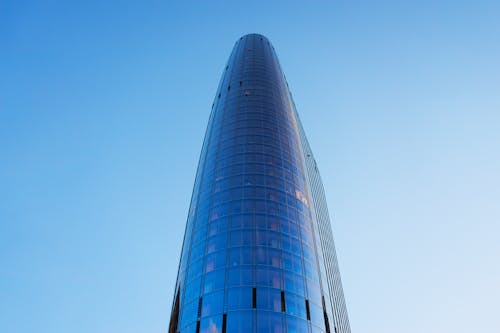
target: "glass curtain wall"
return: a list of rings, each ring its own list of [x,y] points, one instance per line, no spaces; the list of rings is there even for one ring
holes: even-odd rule
[[[329,332],[346,333],[350,332],[336,259],[331,228],[319,174],[289,92],[287,83],[272,45],[263,35],[251,34],[239,39],[234,47],[221,79],[212,108],[200,158],[187,221],[170,321],[169,333],[260,332]]]

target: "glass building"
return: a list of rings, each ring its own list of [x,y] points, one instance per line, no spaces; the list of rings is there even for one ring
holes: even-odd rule
[[[239,39],[234,47],[220,82],[212,108],[200,158],[187,221],[170,320],[169,332],[193,333],[236,332],[252,333],[269,332],[327,332],[346,333],[350,330],[333,241],[333,237],[322,184],[316,163],[306,138],[273,46],[263,35],[251,34]]]

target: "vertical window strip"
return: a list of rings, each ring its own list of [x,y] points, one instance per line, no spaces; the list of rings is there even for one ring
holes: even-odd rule
[[[203,298],[201,296],[199,299],[198,306],[197,317],[200,318],[201,316],[202,306],[202,302]]]
[[[286,308],[285,295],[284,291],[281,291],[281,308],[282,312],[286,312]]]
[[[223,314],[222,329],[222,333],[226,333],[227,321],[227,314],[225,313]]]
[[[255,310],[256,306],[256,288],[254,288],[256,287],[252,288],[252,306]]]
[[[307,320],[311,320],[310,314],[310,310],[309,303],[308,299],[305,300],[306,312]]]

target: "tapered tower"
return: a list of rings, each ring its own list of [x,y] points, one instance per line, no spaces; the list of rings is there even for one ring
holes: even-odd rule
[[[170,322],[169,332],[201,333],[322,332],[348,333],[350,330],[336,257],[332,232],[322,184],[316,163],[306,138],[273,46],[263,35],[251,34],[239,39],[234,47],[220,82],[212,108],[201,154],[189,211],[176,284]]]

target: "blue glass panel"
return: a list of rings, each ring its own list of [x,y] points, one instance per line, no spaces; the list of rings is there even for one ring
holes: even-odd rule
[[[218,316],[214,316],[202,319],[200,325],[200,333],[221,333],[222,331],[222,315],[216,315]]]
[[[268,268],[262,267],[256,268],[256,284],[259,286],[263,286],[276,288],[281,289],[282,287],[282,273],[280,270],[269,267]]]
[[[205,275],[204,282],[204,290],[203,290],[205,294],[216,290],[224,288],[225,278],[225,269],[220,269],[208,273]]]
[[[233,248],[229,250],[229,265],[231,266],[246,265],[252,264],[252,248],[250,247],[239,247],[237,248]]]
[[[323,311],[321,307],[314,304],[313,303],[309,303],[310,311],[311,323],[323,330],[325,330],[325,326],[324,317]]]
[[[227,333],[249,333],[253,332],[253,320],[251,311],[239,311],[237,312],[228,312],[227,317]]]
[[[304,280],[302,276],[294,273],[285,271],[283,274],[284,274],[284,290],[286,291],[295,293],[304,296]]]
[[[257,288],[257,309],[262,310],[267,310],[279,312],[281,311],[281,290],[277,289],[263,288]]]
[[[310,280],[306,280],[308,296],[309,301],[320,305],[322,304],[321,297],[321,291],[319,285]]]
[[[306,311],[305,300],[303,297],[288,293],[285,293],[286,310],[287,314],[289,314],[297,316],[306,319]]]
[[[190,263],[188,270],[188,274],[187,278],[189,282],[190,281],[197,277],[201,274],[202,270],[202,264],[203,264],[202,260],[198,260],[198,261]]]
[[[184,304],[182,308],[181,317],[180,322],[181,320],[181,327],[187,326],[189,324],[197,320],[198,299],[194,301],[189,303]]]
[[[293,253],[297,255],[300,255],[300,242],[297,238],[284,236],[282,239],[282,249],[289,252]]]
[[[227,234],[224,233],[210,238],[207,241],[206,252],[207,254],[222,250],[226,248],[227,246]]]
[[[198,324],[194,323],[190,325],[181,329],[180,332],[181,333],[196,333],[196,327],[197,325]]]
[[[308,326],[307,321],[302,319],[290,316],[286,316],[287,328],[287,332],[290,333],[304,333],[308,332]]]
[[[281,268],[282,264],[282,260],[281,251],[279,250],[271,249],[263,247],[259,247],[255,249],[256,259],[256,264],[261,265],[265,265],[272,266],[277,268]]]
[[[256,245],[259,246],[265,246],[275,248],[279,248],[280,246],[280,233],[275,232],[271,231],[264,231],[258,230],[256,233]]]
[[[239,309],[251,309],[253,304],[252,297],[252,287],[247,287],[245,288],[229,288],[227,291],[227,303],[228,309],[234,310]]]
[[[303,245],[302,247],[303,255],[304,259],[308,260],[312,262],[315,262],[315,258],[316,258],[314,251],[311,247]]]
[[[219,313],[221,313],[223,308],[224,296],[224,291],[220,291],[209,294],[203,296],[202,309],[202,317],[207,316]]]
[[[195,279],[187,284],[184,294],[185,294],[184,302],[189,302],[193,300],[198,298],[200,294],[201,281],[201,277]]]
[[[226,253],[225,251],[221,251],[219,252],[213,253],[206,256],[205,267],[205,272],[207,273],[217,269],[225,266],[226,258]]]
[[[228,283],[227,281],[228,286],[238,286],[251,285],[252,283],[252,267],[236,267],[238,268],[233,268],[229,269],[228,276]]]
[[[205,243],[203,242],[198,242],[198,243],[192,246],[192,249],[190,258],[190,262],[194,262],[201,259],[203,257],[205,249]]]
[[[280,313],[261,311],[257,311],[257,332],[285,333],[283,326],[283,315]],[[303,331],[306,332],[308,331]]]
[[[211,237],[221,233],[225,233],[227,231],[228,227],[228,218],[220,218],[220,219],[212,221],[209,226],[209,232],[208,237]]]
[[[192,244],[200,244],[200,243],[205,241],[206,235],[206,227],[203,225],[199,224],[197,225],[197,229],[194,233],[194,236],[192,242]],[[199,221],[201,220],[199,219],[198,219]]]
[[[232,247],[247,246],[251,246],[252,244],[253,232],[252,230],[235,230],[237,231],[232,231],[230,237],[230,246]]]
[[[232,230],[243,229],[249,229],[253,228],[253,216],[251,215],[236,215],[231,217],[231,228]]]
[[[298,256],[291,254],[292,253],[283,252],[283,268],[287,270],[291,271],[297,274],[302,274],[302,259]]]
[[[304,269],[306,277],[317,283],[319,283],[319,277],[317,268],[316,264],[310,262],[306,260],[304,262]]]

